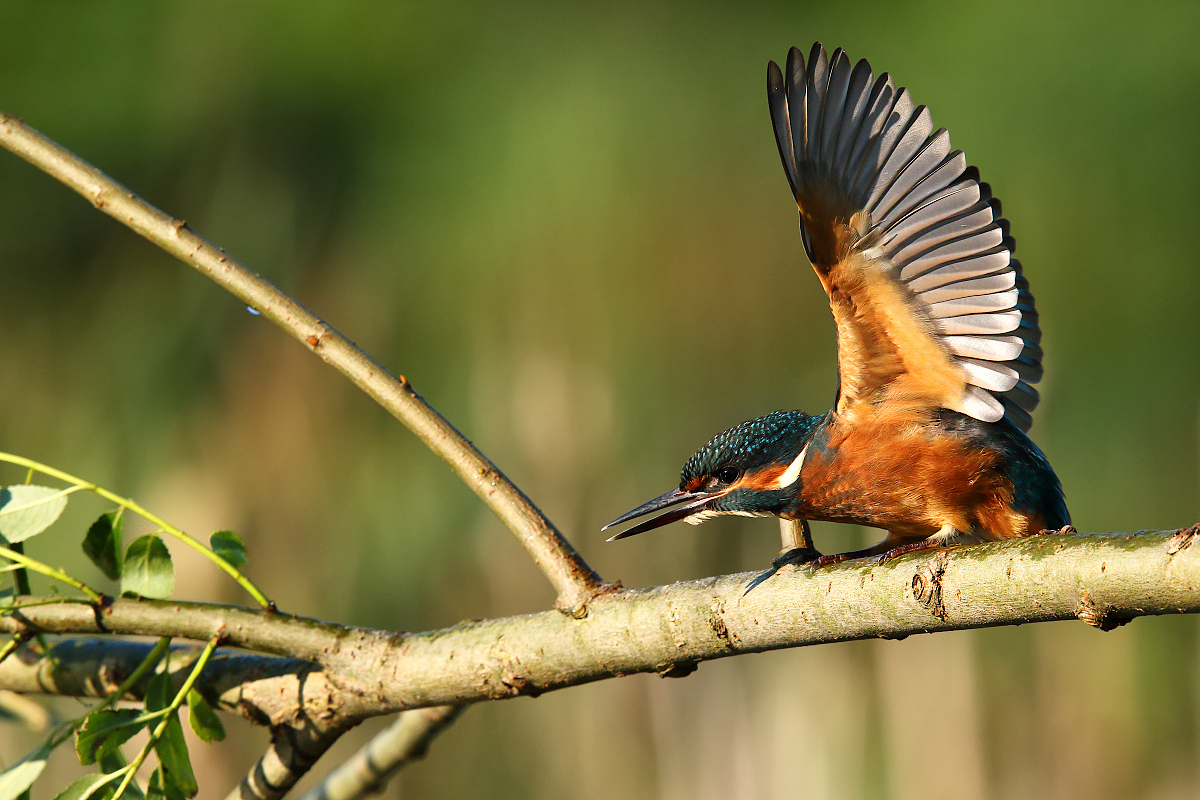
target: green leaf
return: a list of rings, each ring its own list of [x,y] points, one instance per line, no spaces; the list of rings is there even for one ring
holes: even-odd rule
[[[27,791],[40,775],[44,768],[51,749],[48,741],[44,741],[33,751],[0,775],[0,800],[14,800]]]
[[[210,544],[213,551],[235,568],[242,566],[249,561],[244,543],[234,531],[222,530],[214,533],[210,538]]]
[[[122,563],[122,537],[123,515],[116,511],[104,513],[90,526],[82,546],[84,552],[109,579],[120,580]]]
[[[0,535],[10,543],[23,541],[45,530],[57,519],[66,506],[68,498],[59,489],[35,485],[14,485],[0,489]]]
[[[102,797],[113,792],[116,787],[107,785],[118,780],[109,775],[101,774],[89,774],[75,781],[62,792],[56,796],[53,800],[86,800],[93,797]]]
[[[156,743],[155,748],[163,773],[164,787],[169,795],[173,790],[187,797],[192,797],[198,793],[198,785],[191,767],[188,750],[178,712],[170,715],[163,734]]]
[[[168,799],[193,797],[199,790],[191,767],[186,743],[177,711],[169,717],[164,732],[155,745],[163,778],[162,789]],[[165,670],[154,677],[147,688],[145,703],[147,711],[156,711],[168,707],[173,699],[172,680]]]
[[[174,791],[170,786],[164,789],[161,765],[153,772],[149,781],[147,789],[146,800],[184,800],[183,796]]]
[[[141,713],[136,709],[121,709],[119,710],[102,710],[90,714],[76,732],[76,752],[81,764],[86,765],[93,764],[99,759],[116,751],[119,746],[138,732],[145,724],[133,722]]]
[[[165,669],[155,674],[147,685],[144,697],[145,712],[151,712],[160,711],[168,706],[172,700],[171,685],[171,679],[169,674]]]
[[[109,774],[123,768],[128,763],[121,749],[117,748],[112,751],[99,755],[97,759],[97,763],[103,773]],[[131,786],[137,784],[131,782]]]
[[[165,544],[156,536],[151,534],[140,537],[132,542],[126,552],[120,582],[122,594],[128,594],[157,599],[164,599],[170,596],[174,588],[174,571],[170,554]]]
[[[194,688],[188,692],[187,701],[189,712],[189,723],[195,734],[201,739],[206,742],[222,741],[226,734],[222,723],[218,716],[206,699]]]

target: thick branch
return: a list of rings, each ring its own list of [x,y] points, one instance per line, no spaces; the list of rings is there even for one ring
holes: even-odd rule
[[[1200,612],[1200,546],[1192,546],[1198,529],[1122,535],[1052,535],[903,556],[880,566],[853,562],[821,569],[787,567],[747,594],[752,572],[641,590],[624,590],[597,598],[581,620],[554,611],[466,624],[423,634],[390,634],[256,612],[201,605],[118,600],[98,618],[87,605],[34,606],[22,612],[25,623],[8,616],[0,618],[0,627],[15,633],[29,626],[48,631],[97,632],[102,625],[111,633],[175,634],[204,639],[221,629],[233,644],[311,659],[322,666],[346,716],[360,718],[404,709],[453,704],[542,692],[635,672],[685,675],[699,661],[773,649],[876,637],[895,638],[929,632],[1077,618],[1105,630],[1140,615]]]
[[[99,209],[188,264],[263,315],[334,367],[405,425],[446,462],[518,538],[558,592],[560,608],[580,610],[603,583],[540,510],[471,443],[418,394],[404,377],[396,377],[335,329],[259,275],[227,256],[225,252],[192,231],[183,220],[173,219],[84,161],[15,118],[0,113],[0,144],[84,196]]]

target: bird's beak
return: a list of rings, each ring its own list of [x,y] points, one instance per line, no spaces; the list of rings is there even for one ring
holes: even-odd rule
[[[708,504],[727,493],[725,492],[688,492],[678,489],[674,489],[622,515],[606,525],[601,530],[605,530],[633,519],[658,512],[662,512],[609,538],[608,542],[621,539],[654,529],[703,511]]]

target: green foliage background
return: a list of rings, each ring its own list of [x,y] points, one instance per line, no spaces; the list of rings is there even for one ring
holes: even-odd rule
[[[533,4],[338,2],[0,3],[0,106],[85,157],[283,286],[410,381],[537,500],[604,577],[639,586],[763,566],[779,547],[772,521],[735,519],[605,545],[599,526],[671,485],[684,458],[716,431],[779,407],[823,411],[834,395],[835,353],[826,301],[806,264],[767,120],[764,64],[818,38],[892,72],[946,126],[1003,200],[1042,314],[1048,369],[1033,434],[1056,466],[1080,530],[1184,527],[1197,520],[1200,255],[1196,252],[1200,59],[1194,3]],[[250,548],[249,574],[289,612],[408,631],[548,607],[553,596],[510,535],[408,433],[328,368],[221,292],[13,156],[0,160],[0,372],[4,377],[0,445],[130,494],[195,535],[234,528]],[[707,664],[685,681],[638,677],[473,709],[389,789],[389,797],[939,798],[1192,796],[1199,779],[1197,620],[1144,619],[1105,635],[1075,623],[815,648]],[[204,799],[223,796],[265,744],[263,731],[235,723],[226,742],[193,750]],[[243,601],[214,568],[173,547],[180,597]],[[40,536],[30,552],[106,584],[78,547],[98,508],[74,511],[79,536]],[[10,764],[36,739],[2,722],[0,757]],[[857,547],[865,534],[828,525],[817,532],[825,548]],[[343,756],[379,726],[367,726],[338,746]]]

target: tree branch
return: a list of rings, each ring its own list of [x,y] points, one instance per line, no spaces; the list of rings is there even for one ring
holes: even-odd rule
[[[270,746],[242,782],[227,796],[227,800],[277,800],[287,794],[317,761],[352,725],[343,720],[337,720],[345,727],[285,724],[273,726]]]
[[[296,659],[217,651],[194,686],[219,709],[241,715],[249,721],[269,727],[272,737],[268,750],[231,796],[245,800],[272,800],[283,796],[310,769],[312,765],[345,731],[362,720],[340,713],[341,690],[331,684],[324,672],[310,663]],[[154,645],[149,643],[90,638],[72,638],[56,642],[47,654],[28,646],[0,664],[0,685],[14,692],[102,698],[112,693],[138,668]],[[196,648],[175,646],[171,660],[174,692],[189,675]],[[154,675],[148,673],[125,694],[126,699],[143,700],[146,687]]]
[[[285,724],[324,730],[322,721],[336,715],[331,714],[330,701],[337,693],[321,670],[311,664],[295,659],[254,655],[218,650],[196,683],[197,690],[222,710],[237,714],[254,723],[274,728]],[[29,644],[0,664],[0,686],[17,693],[103,698],[115,690],[136,669],[153,647],[152,643],[78,637],[57,641],[45,654]],[[196,652],[194,647],[174,648],[170,664],[176,691],[186,678]],[[125,698],[140,701],[153,674],[148,674],[128,691]]]
[[[500,470],[416,392],[403,376],[398,378],[317,315],[192,231],[183,220],[175,219],[141,199],[96,168],[12,116],[0,113],[0,145],[42,170],[87,198],[94,206],[199,271],[304,344],[345,376],[404,424],[449,465],[518,538],[558,593],[558,607],[578,613],[604,583],[542,513]]]
[[[322,783],[305,794],[302,800],[356,800],[366,795],[380,791],[386,781],[407,764],[424,757],[433,738],[452,723],[467,707],[461,706],[436,706],[402,713],[391,726],[377,735],[350,759],[335,769]]]
[[[641,590],[621,590],[595,599],[585,618],[575,619],[555,611],[470,623],[421,634],[398,634],[338,626],[298,618],[198,604],[118,600],[100,614],[85,604],[35,606],[0,620],[0,628],[15,633],[23,630],[161,635],[166,632],[203,640],[220,631],[231,644],[309,659],[321,667],[335,713],[355,720],[406,709],[529,695],[637,672],[685,675],[701,661],[775,649],[869,638],[900,638],[921,633],[1075,618],[1105,630],[1142,615],[1200,612],[1200,547],[1192,547],[1199,529],[1136,534],[1051,535],[906,555],[879,566],[854,562],[819,569],[786,567],[747,594],[750,572]],[[8,685],[0,668],[0,688],[20,688]]]

